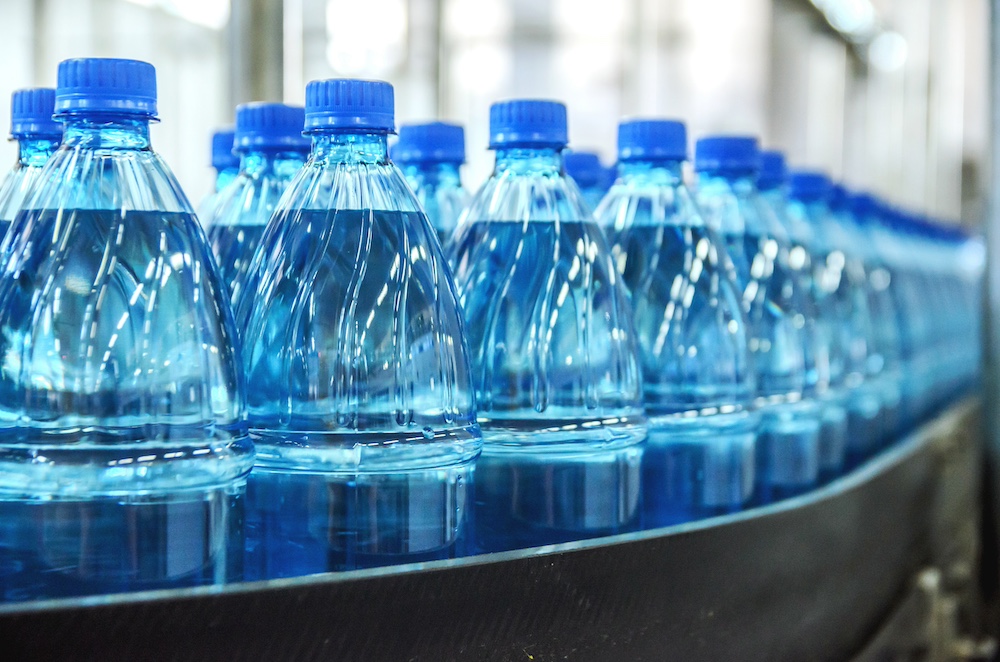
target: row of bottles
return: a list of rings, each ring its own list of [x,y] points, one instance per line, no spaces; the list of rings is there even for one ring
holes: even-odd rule
[[[493,104],[488,121],[497,167],[474,197],[462,189],[463,129],[442,123],[403,127],[389,157],[395,125],[393,88],[384,82],[335,79],[309,83],[304,108],[261,102],[238,107],[235,130],[212,140],[218,186],[200,208],[206,236],[174,177],[149,145],[149,123],[157,118],[153,66],[129,60],[81,59],[60,64],[57,89],[15,92],[13,133],[21,159],[4,185],[0,220],[8,220],[0,269],[0,590],[8,600],[283,577],[545,545],[690,521],[802,494],[860,464],[975,382],[979,254],[976,242],[832,185],[820,172],[787,173],[780,154],[761,152],[754,138],[716,136],[695,144],[696,188],[686,183],[687,134],[679,121],[629,120],[619,126],[617,178],[610,185],[592,154],[563,159],[568,140],[565,105],[522,99]],[[596,208],[566,172],[587,180]]]

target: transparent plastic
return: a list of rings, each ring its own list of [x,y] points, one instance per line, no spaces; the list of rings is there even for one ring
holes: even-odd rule
[[[294,180],[270,222],[252,266],[233,290],[243,337],[244,369],[250,384],[247,415],[259,455],[249,486],[247,574],[259,579],[448,557],[464,554],[474,465],[481,443],[462,319],[453,281],[433,231],[399,170],[388,161],[385,132],[316,133],[310,159]]]
[[[788,200],[780,187],[759,194],[772,218],[777,220],[787,239],[789,267],[802,285],[807,310],[808,338],[814,363],[811,369],[807,362],[806,396],[816,398],[822,403],[820,438],[820,477],[823,481],[835,478],[845,470],[849,448],[865,447],[866,443],[857,434],[865,434],[878,415],[876,403],[873,412],[870,397],[852,399],[848,384],[860,387],[864,357],[863,349],[865,326],[855,333],[855,305],[846,275],[844,254],[828,247],[821,225],[829,211],[821,199],[807,204],[797,200]],[[853,430],[850,412],[859,417]],[[860,337],[862,347],[852,344]]]
[[[235,324],[204,234],[169,169],[149,146],[148,121],[83,114],[69,117],[62,146],[50,160],[16,223],[21,227],[0,281],[0,590],[6,600],[207,584],[239,578],[242,546],[242,495],[254,455],[245,424],[242,384],[234,352]]]
[[[850,468],[865,460],[881,448],[890,431],[899,406],[898,386],[884,369],[884,360],[876,353],[874,328],[875,321],[868,291],[868,275],[851,232],[843,220],[821,200],[808,203],[796,202],[788,207],[789,217],[812,232],[811,252],[814,256],[814,289],[825,314],[825,322],[839,339],[844,359],[841,379],[835,372],[832,377],[831,387],[843,390],[848,413],[848,433],[846,451],[846,467]]]
[[[593,220],[574,183],[563,174],[561,152],[555,148],[512,148],[497,150],[495,171],[474,199],[449,249],[466,321],[485,447],[477,469],[476,542],[481,551],[517,548],[622,532],[639,526],[639,488],[642,445],[647,433],[641,393],[641,374],[631,309],[604,235]]]
[[[244,277],[262,237],[268,221],[283,193],[305,162],[307,156],[297,152],[254,150],[242,156],[240,171],[231,184],[218,193],[209,237],[223,280],[231,292],[235,283]]]
[[[867,300],[872,323],[866,369],[867,378],[877,385],[881,400],[881,422],[878,428],[880,437],[878,446],[884,446],[900,436],[904,429],[903,390],[905,377],[903,373],[900,324],[901,313],[890,289],[892,278],[891,272],[886,268],[883,256],[870,237],[867,228],[873,220],[848,213],[838,215],[839,225],[864,268],[862,286]]]
[[[30,137],[18,138],[18,160],[0,185],[0,236],[3,240],[0,244],[0,268],[5,263],[15,239],[17,232],[9,232],[12,225],[49,158],[59,146],[59,139],[48,137]]]
[[[811,350],[804,287],[789,263],[789,250],[784,238],[775,234],[775,224],[765,204],[757,194],[752,173],[716,175],[700,172],[697,197],[707,223],[721,233],[735,267],[750,332],[749,346],[757,383],[757,407],[762,417],[757,446],[757,497],[764,503],[803,492],[816,485],[819,475],[821,411],[818,401],[808,393],[810,378],[807,372],[817,359],[810,355]]]
[[[470,202],[470,196],[462,186],[458,165],[451,163],[416,163],[400,166],[404,176],[416,195],[432,226],[436,231],[442,244],[446,244],[454,233],[460,218]]]
[[[212,192],[203,198],[197,209],[197,215],[203,227],[208,228],[214,223],[221,193],[225,189],[234,181],[239,174],[239,167],[232,167],[222,169],[217,171]]]
[[[620,165],[621,175],[597,209],[596,217],[608,236],[614,260],[630,292],[640,350],[645,406],[649,422],[649,438],[643,458],[643,499],[645,527],[662,526],[741,509],[750,501],[754,490],[755,444],[759,416],[752,410],[756,384],[749,363],[748,335],[733,267],[720,236],[705,224],[681,176],[681,162],[639,162]]]

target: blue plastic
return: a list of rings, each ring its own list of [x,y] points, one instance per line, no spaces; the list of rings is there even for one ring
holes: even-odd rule
[[[361,130],[394,132],[394,92],[392,86],[387,82],[349,79],[329,79],[311,82],[306,89],[306,105],[308,109],[305,128],[307,132],[320,130],[354,132]]]
[[[743,137],[712,137],[700,139],[696,145],[696,168],[699,174],[697,197],[708,224],[722,235],[735,266],[744,306],[748,312],[752,363],[757,377],[757,405],[763,419],[757,445],[757,483],[759,500],[767,502],[811,489],[819,479],[820,451],[820,406],[811,394],[812,372],[819,363],[812,351],[812,318],[803,284],[791,263],[787,237],[765,201],[759,198],[755,184],[760,162],[755,139]]]
[[[278,103],[257,102],[239,105],[236,110],[236,125],[233,144],[233,152],[242,155],[252,151],[294,151],[305,154],[309,152],[312,142],[303,135],[305,118],[305,112],[302,107]]]
[[[757,188],[762,193],[780,189],[788,185],[788,171],[786,161],[783,153],[775,150],[765,150],[760,152],[760,169],[757,180]]]
[[[739,510],[749,504],[754,488],[755,441],[760,417],[752,411],[756,385],[750,365],[747,328],[734,273],[721,237],[705,224],[682,177],[685,137],[682,123],[642,119],[619,124],[620,177],[597,210],[596,216],[609,238],[613,258],[630,292],[639,343],[645,402],[650,431],[643,461],[643,499],[645,527],[656,527]],[[664,150],[663,136],[675,135],[678,149]]]
[[[579,187],[583,197],[591,209],[595,209],[610,187],[608,169],[603,166],[598,155],[593,152],[585,152],[567,151],[564,155],[564,171]]]
[[[651,163],[684,161],[688,159],[687,146],[687,131],[683,122],[672,120],[642,119],[634,119],[620,123],[618,129],[618,158],[621,163],[636,161]]]
[[[449,249],[466,319],[484,446],[476,475],[476,544],[481,551],[492,551],[552,543],[627,531],[640,526],[639,489],[642,445],[647,433],[642,403],[638,349],[626,292],[612,260],[610,248],[574,184],[564,176],[561,153],[566,141],[565,107],[558,102],[509,101],[491,107],[491,135],[497,148],[495,171],[476,196]]]
[[[234,295],[243,334],[243,366],[249,384],[248,421],[259,452],[248,493],[246,572],[249,578],[269,578],[455,556],[465,553],[474,464],[481,445],[460,306],[439,242],[399,170],[387,158],[387,136],[392,126],[392,87],[382,82],[332,80],[311,82],[306,91],[306,125],[312,127],[313,148],[308,162],[296,176],[272,216],[252,266],[238,282]],[[357,111],[357,107],[378,99],[379,129]],[[347,129],[337,111],[350,105],[357,121]]]
[[[63,130],[62,125],[53,118],[55,99],[55,90],[51,88],[28,88],[15,91],[11,97],[11,138],[18,139],[31,136],[61,139]]]
[[[759,173],[761,158],[757,138],[749,136],[709,136],[697,140],[695,155],[695,171],[735,177],[740,176],[755,178]]]
[[[404,125],[400,128],[399,139],[391,151],[392,158],[399,166],[436,231],[443,246],[449,240],[470,200],[469,194],[462,186],[459,169],[465,158],[464,130],[461,126],[439,122],[426,124]]]
[[[266,226],[280,198],[307,159],[310,142],[302,136],[304,108],[271,103],[253,103],[239,106],[236,111],[235,151],[241,156],[240,171],[233,183],[218,193],[215,203],[209,239],[224,282],[231,291],[244,276],[263,237]]]
[[[457,166],[465,163],[465,140],[464,129],[459,125],[442,122],[429,122],[431,123],[402,125],[399,132],[399,139],[392,150],[392,158],[398,165],[450,163]]]
[[[79,58],[63,61],[59,66],[57,76],[57,93],[55,105],[55,117],[64,119],[76,113],[84,113],[93,116],[106,113],[116,116],[127,116],[149,120],[155,119],[157,114],[157,94],[155,70],[152,64],[137,60],[106,58]]]
[[[832,184],[824,173],[813,171],[794,171],[789,177],[788,198],[764,196],[774,204],[779,216],[787,225],[797,263],[805,265],[803,272],[817,315],[817,328],[826,360],[827,370],[816,395],[824,402],[822,435],[823,449],[828,451],[832,425],[840,430],[838,466],[833,467],[829,455],[825,454],[820,470],[832,478],[843,468],[850,468],[871,456],[878,446],[882,398],[876,385],[866,374],[872,323],[865,293],[863,266],[850,255],[850,240],[832,217],[829,205]]]
[[[4,240],[0,244],[0,269],[5,262],[17,232],[9,232],[10,227],[35,183],[45,164],[58,147],[62,136],[62,125],[52,119],[55,96],[55,90],[51,88],[31,88],[13,92],[11,102],[11,138],[17,142],[18,159],[0,184],[0,236]]]
[[[220,193],[234,181],[239,172],[240,158],[233,150],[235,135],[235,129],[222,129],[213,133],[211,145],[212,149],[212,166],[216,171],[215,181],[212,191],[202,199],[197,208],[198,217],[204,227],[210,227],[214,222]]]
[[[211,157],[211,165],[220,177],[226,171],[238,170],[240,160],[234,150],[235,134],[235,128],[219,129],[213,133],[211,144],[212,148]],[[220,190],[224,184],[217,182],[216,190]]]
[[[173,175],[149,145],[149,114],[125,107],[118,113],[107,110],[107,98],[129,98],[132,84],[148,96],[149,77],[133,80],[133,73],[150,71],[149,64],[74,60],[60,64],[59,80],[74,82],[79,69],[97,74],[88,85],[57,89],[56,107],[76,109],[62,114],[67,125],[63,145],[46,165],[18,223],[24,223],[0,282],[0,458],[0,593],[11,600],[208,584],[239,578],[244,484],[254,458],[244,418],[243,386],[233,349],[237,339],[232,315],[205,238]],[[93,101],[81,89],[94,92]]]
[[[490,109],[490,149],[496,150],[504,148],[547,148],[562,150],[568,143],[566,107],[557,101],[523,99],[494,103]]]

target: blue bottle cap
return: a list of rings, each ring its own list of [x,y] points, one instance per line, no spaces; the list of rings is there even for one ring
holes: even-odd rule
[[[635,119],[621,122],[618,128],[618,158],[622,162],[646,160],[651,161],[672,161],[685,160],[687,156],[687,136],[685,123],[679,121],[650,119]]]
[[[156,75],[154,66],[144,61],[108,58],[80,58],[62,61],[58,67],[55,101],[55,115],[59,117],[75,113],[108,113],[128,115],[146,119],[155,119],[157,111]]]
[[[865,221],[878,213],[879,207],[879,203],[872,195],[865,193],[857,193],[849,197],[849,204],[852,215],[859,221]]]
[[[16,139],[32,135],[43,137],[60,137],[63,132],[62,124],[53,120],[53,115],[55,100],[55,90],[51,88],[29,88],[13,91],[11,98],[11,136]]]
[[[392,85],[384,81],[349,79],[328,79],[309,82],[306,88],[305,115],[305,130],[341,130],[346,131],[369,130],[376,132],[394,132],[394,91]]]
[[[815,171],[797,171],[792,173],[789,179],[789,198],[809,203],[820,201],[828,198],[832,184],[828,176],[821,172]]]
[[[579,152],[571,151],[564,154],[564,171],[582,188],[590,188],[605,185],[607,180],[607,170],[601,163],[599,157],[596,153],[583,151]]]
[[[696,144],[695,155],[695,169],[700,172],[709,171],[725,174],[733,174],[754,173],[760,170],[760,155],[757,138],[750,136],[710,136],[699,139]]]
[[[509,147],[547,147],[561,149],[568,143],[566,106],[559,101],[519,99],[494,103],[490,109],[490,149]]]
[[[465,138],[463,126],[442,122],[431,122],[420,124],[403,124],[399,130],[399,141],[393,146],[392,159],[401,164],[437,163],[461,164],[465,162]]]
[[[305,119],[305,112],[303,108],[279,103],[256,102],[239,105],[236,109],[236,124],[233,148],[238,153],[252,148],[267,149],[285,149],[293,151],[308,152],[312,142],[303,135]]]
[[[239,159],[233,151],[235,135],[234,129],[222,129],[214,132],[212,136],[212,155],[211,164],[214,169],[221,171],[226,169],[239,167]]]
[[[850,194],[844,186],[839,184],[831,184],[828,200],[828,205],[831,211],[838,213],[850,211]]]
[[[780,151],[768,150],[762,150],[760,153],[760,169],[757,182],[758,189],[764,191],[778,188],[786,184],[788,180],[788,173],[787,166],[784,154]]]

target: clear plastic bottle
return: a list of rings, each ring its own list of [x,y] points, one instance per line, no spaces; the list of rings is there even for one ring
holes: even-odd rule
[[[697,198],[709,226],[720,232],[734,263],[750,334],[749,346],[757,383],[757,405],[762,417],[757,446],[757,483],[759,500],[766,502],[804,492],[816,485],[819,474],[821,414],[819,404],[809,393],[810,379],[808,373],[812,361],[806,296],[801,282],[791,265],[787,238],[777,234],[777,223],[765,202],[757,195],[756,183],[760,162],[756,138],[739,136],[714,136],[700,139],[696,144]]]
[[[399,169],[388,160],[387,139],[394,128],[393,86],[379,81],[334,79],[311,82],[306,89],[306,131],[313,145],[309,160],[291,184],[271,218],[264,242],[237,289],[237,314],[242,330],[244,370],[249,384],[248,418],[259,455],[249,486],[247,526],[247,574],[254,578],[269,578],[449,557],[463,554],[474,464],[482,443],[476,415],[468,353],[457,294],[439,242]]]
[[[443,246],[451,238],[471,198],[461,184],[460,167],[465,161],[465,141],[464,130],[461,126],[440,122],[424,124],[402,125],[399,132],[399,140],[391,150],[391,158],[399,166],[436,231]]]
[[[207,195],[198,206],[198,216],[204,227],[209,227],[214,220],[216,201],[220,192],[235,179],[239,172],[240,159],[234,151],[235,128],[226,128],[214,131],[211,141],[211,165],[216,174],[212,192]]]
[[[236,178],[217,194],[214,217],[209,233],[210,242],[224,281],[231,290],[249,266],[272,213],[285,190],[306,161],[311,142],[303,136],[304,108],[275,103],[250,103],[236,108],[236,129],[233,148],[240,158],[240,169]]]
[[[742,509],[753,496],[756,435],[759,417],[753,410],[755,384],[749,361],[746,325],[732,263],[718,234],[706,225],[682,177],[682,165],[687,157],[686,129],[681,122],[662,120],[632,120],[621,123],[618,130],[619,176],[595,214],[610,240],[613,258],[630,292],[640,350],[645,406],[649,422],[649,438],[643,458],[643,502],[645,527],[661,526]]]
[[[569,150],[564,155],[564,166],[566,174],[574,180],[581,192],[584,199],[591,209],[596,209],[614,181],[614,175],[601,163],[599,155],[595,152]]]
[[[496,153],[495,171],[476,195],[449,249],[466,318],[484,447],[477,469],[476,504],[477,546],[484,551],[528,547],[626,531],[639,526],[639,496],[642,447],[647,433],[642,401],[638,348],[627,295],[605,238],[574,183],[563,173],[562,152],[567,143],[566,109],[562,103],[539,100],[516,100],[493,104],[490,113],[490,146]]]
[[[8,173],[0,186],[0,235],[4,240],[0,247],[0,264],[5,260],[14,237],[7,237],[8,231],[44,166],[58,147],[62,137],[62,125],[52,119],[56,91],[51,88],[30,88],[15,91],[11,98],[11,139],[17,142],[18,158],[14,166]]]
[[[882,406],[879,447],[886,445],[898,437],[904,428],[904,375],[902,361],[902,334],[898,303],[891,290],[892,274],[885,264],[884,256],[869,234],[879,212],[877,201],[869,194],[859,193],[850,196],[845,211],[839,215],[842,227],[846,228],[857,255],[863,262],[865,270],[865,289],[872,321],[867,373],[868,379],[878,384]]]
[[[835,276],[839,284],[840,272],[825,273],[826,254],[819,255],[817,230],[796,200],[798,193],[789,183],[788,171],[783,153],[772,151],[762,151],[760,172],[757,178],[757,189],[761,200],[767,204],[768,217],[778,220],[779,233],[788,247],[788,266],[802,285],[806,308],[805,349],[806,386],[803,394],[808,398],[817,398],[822,404],[819,443],[819,469],[821,481],[829,480],[843,473],[847,454],[849,420],[846,387],[848,356],[851,349],[845,315],[839,310],[837,298],[829,295],[825,288],[830,276]]]
[[[156,119],[156,86],[153,66],[140,61],[91,58],[60,63],[54,112],[65,125],[63,144],[46,165],[17,222],[24,225],[0,280],[0,505],[0,589],[6,600],[207,584],[238,578],[242,545],[242,496],[254,456],[244,418],[243,386],[233,348],[236,338],[231,310],[203,231],[171,172],[149,144],[149,123]]]
[[[828,177],[821,172],[801,171],[791,175],[788,217],[794,226],[807,229],[812,238],[810,246],[814,271],[813,288],[821,314],[820,322],[839,346],[836,359],[831,362],[830,397],[842,396],[847,409],[847,434],[846,455],[847,467],[852,467],[873,454],[878,448],[882,436],[883,394],[875,379],[870,379],[867,370],[869,364],[872,329],[872,319],[865,287],[865,267],[856,254],[849,234],[843,229],[832,208],[833,203],[843,206]],[[891,405],[893,398],[888,396],[884,399]]]

